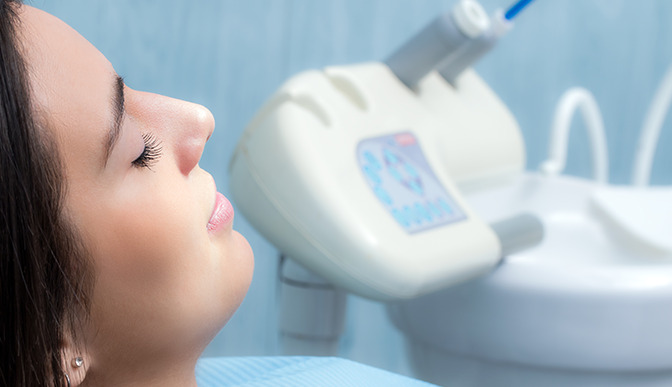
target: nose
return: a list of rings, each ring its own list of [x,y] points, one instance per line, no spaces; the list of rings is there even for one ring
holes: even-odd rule
[[[214,129],[214,118],[212,114],[208,109],[201,105],[182,101],[178,101],[181,106],[181,115],[177,120],[178,126],[173,138],[172,144],[177,164],[181,173],[186,176],[196,167],[202,155],[205,144],[211,136]]]
[[[161,141],[165,156],[172,154],[180,172],[186,176],[197,166],[203,152],[205,144],[212,134],[215,125],[212,113],[204,106],[155,94],[135,91],[132,103],[127,103],[127,111],[133,110],[133,113],[150,132],[154,132]]]

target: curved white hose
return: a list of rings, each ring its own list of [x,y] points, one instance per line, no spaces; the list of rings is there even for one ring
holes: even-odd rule
[[[642,127],[637,150],[635,157],[633,169],[632,182],[635,186],[645,186],[649,184],[650,174],[660,132],[668,111],[672,102],[672,66],[669,67],[650,105]]]
[[[562,96],[557,105],[553,122],[548,160],[543,163],[540,168],[541,172],[550,175],[558,175],[563,171],[566,165],[566,157],[568,145],[569,132],[571,128],[571,123],[575,110],[579,108],[588,131],[591,145],[593,162],[593,176],[597,182],[605,185],[608,181],[608,157],[605,130],[600,110],[592,94],[587,89],[575,87],[567,90]]]

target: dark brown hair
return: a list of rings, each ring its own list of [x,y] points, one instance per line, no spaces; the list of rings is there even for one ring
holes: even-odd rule
[[[0,386],[62,386],[66,385],[61,363],[61,347],[66,337],[75,339],[88,310],[88,297],[91,281],[87,279],[88,265],[75,233],[65,218],[63,207],[66,185],[56,144],[45,129],[41,127],[31,106],[28,67],[21,57],[21,38],[17,33],[19,0],[0,0],[0,309]]]

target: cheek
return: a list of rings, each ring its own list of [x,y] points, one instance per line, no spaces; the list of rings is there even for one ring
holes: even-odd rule
[[[150,284],[160,280],[168,281],[197,258],[206,254],[208,243],[195,221],[193,212],[175,202],[169,197],[154,196],[147,199],[139,198],[131,202],[126,202],[116,208],[103,220],[106,224],[101,229],[108,230],[108,234],[98,236],[104,255],[101,263],[109,265],[104,272],[115,273]]]
[[[109,345],[108,340],[123,342],[150,343],[158,346],[169,337],[193,330],[194,319],[217,320],[217,315],[200,306],[212,301],[212,294],[216,291],[205,278],[212,275],[212,248],[204,224],[201,231],[193,210],[177,205],[171,196],[155,196],[149,199],[139,199],[116,207],[99,219],[94,231],[96,249],[92,252],[97,276],[93,302],[93,323],[105,332],[100,338]]]
[[[118,192],[94,210],[79,211],[89,216],[81,222],[91,227],[84,233],[90,236],[97,277],[93,302],[93,323],[100,332],[99,338],[101,345],[132,342],[137,346],[142,342],[150,342],[156,345],[177,345],[181,344],[165,338],[182,337],[184,341],[209,341],[230,317],[243,299],[251,280],[253,268],[252,252],[248,243],[238,232],[232,232],[215,235],[207,232],[207,207],[197,193],[202,192],[202,186],[197,184],[180,186],[179,180],[169,179],[166,183],[155,181],[151,184],[129,184],[129,192]]]

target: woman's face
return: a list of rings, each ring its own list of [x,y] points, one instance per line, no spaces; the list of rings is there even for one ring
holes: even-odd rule
[[[41,11],[24,6],[21,15],[25,56],[30,70],[33,99],[39,116],[59,147],[67,181],[66,211],[91,254],[96,277],[92,300],[91,329],[85,335],[88,349],[94,362],[133,362],[148,357],[191,356],[202,349],[230,317],[243,299],[251,279],[253,265],[252,252],[246,240],[232,228],[232,210],[227,200],[217,193],[213,178],[198,165],[205,144],[214,129],[214,121],[210,112],[202,106],[128,88],[121,82],[110,63],[91,44],[61,21]]]

